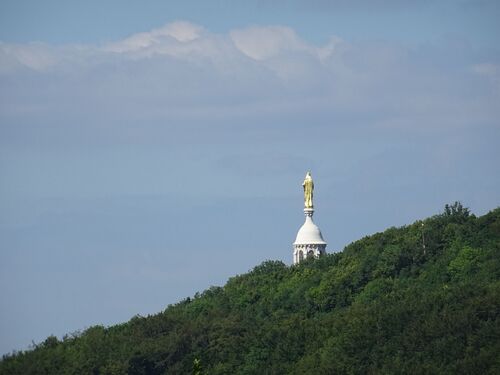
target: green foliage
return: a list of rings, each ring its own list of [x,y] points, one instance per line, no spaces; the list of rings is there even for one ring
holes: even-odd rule
[[[448,271],[453,278],[463,278],[469,276],[474,277],[480,265],[480,261],[481,251],[466,245],[461,249],[456,257],[450,262],[448,267]]]
[[[195,358],[193,362],[193,370],[192,374],[195,375],[202,375],[202,367],[201,362],[199,359]]]
[[[146,317],[136,316],[126,323],[108,328],[97,326],[59,340],[52,335],[32,349],[4,356],[0,363],[0,374],[332,374],[439,374],[500,373],[500,208],[478,218],[457,202],[446,206],[443,213],[401,228],[391,228],[348,245],[343,252],[305,261],[299,265],[288,267],[279,261],[266,261],[248,273],[232,277],[224,287],[214,287],[169,307],[159,314]]]

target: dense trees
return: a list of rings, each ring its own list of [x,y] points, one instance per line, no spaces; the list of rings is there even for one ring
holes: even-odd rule
[[[135,317],[127,323],[107,328],[97,326],[60,340],[52,336],[31,350],[5,356],[0,363],[0,374],[338,374],[380,373],[437,374],[500,373],[500,208],[478,218],[458,203],[445,207],[443,214],[400,228],[391,228],[348,245],[343,252],[305,261],[297,266],[288,267],[279,261],[266,261],[248,273],[231,278],[224,287],[212,287],[192,298],[188,298],[153,316]]]

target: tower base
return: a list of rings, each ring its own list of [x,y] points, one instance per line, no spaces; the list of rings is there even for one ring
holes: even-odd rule
[[[326,254],[326,244],[294,244],[293,260],[293,264],[297,264],[301,261],[307,258],[314,257],[318,258],[320,256]]]

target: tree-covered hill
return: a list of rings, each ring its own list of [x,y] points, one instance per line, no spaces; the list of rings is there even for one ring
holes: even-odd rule
[[[231,278],[224,287],[213,287],[151,316],[133,318],[129,322],[107,328],[95,326],[78,335],[71,335],[61,340],[51,336],[33,349],[4,356],[0,364],[0,374],[358,374],[500,374],[500,208],[478,218],[457,203],[446,207],[442,214],[399,228],[394,228],[366,237],[347,246],[344,251],[289,267],[278,261],[266,261],[246,274]]]

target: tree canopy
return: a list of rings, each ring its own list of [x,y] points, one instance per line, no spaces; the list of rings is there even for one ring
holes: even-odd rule
[[[212,287],[148,317],[136,316],[126,323],[109,327],[94,326],[81,333],[58,339],[52,335],[32,349],[5,355],[0,363],[0,374],[307,374],[500,374],[500,207],[481,217],[476,217],[459,203],[446,206],[442,214],[399,228],[390,228],[352,243],[341,252],[289,266],[279,261],[265,261],[248,273],[230,278],[224,287]]]

